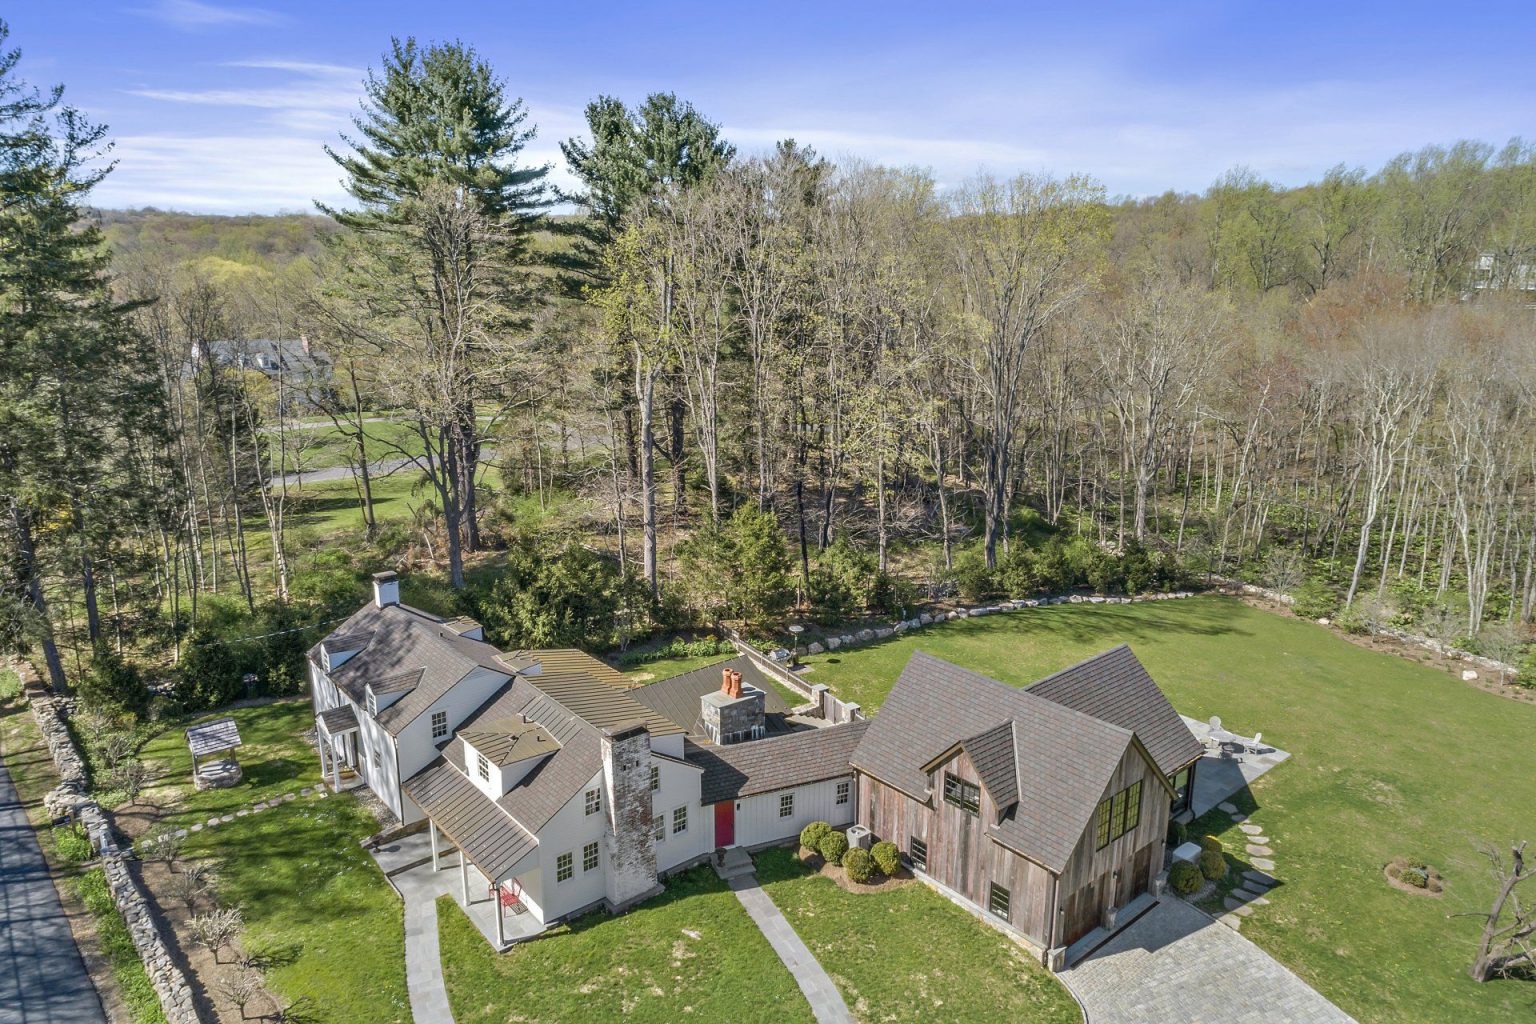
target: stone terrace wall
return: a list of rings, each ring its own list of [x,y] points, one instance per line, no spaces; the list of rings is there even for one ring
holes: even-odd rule
[[[59,707],[60,701],[44,688],[30,664],[17,660],[11,664],[22,680],[30,708],[49,749],[62,783],[43,797],[46,809],[56,817],[70,814],[83,824],[100,857],[107,884],[160,1001],[168,1024],[203,1024],[185,977],[176,965],[152,916],[147,896],[133,878],[127,866],[127,852],[117,846],[107,814],[89,797],[85,765],[66,727]]]

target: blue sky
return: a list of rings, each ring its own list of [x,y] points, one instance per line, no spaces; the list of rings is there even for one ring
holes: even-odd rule
[[[817,2],[587,3],[222,0],[25,0],[5,13],[27,77],[41,84],[64,82],[69,100],[112,128],[119,167],[99,189],[95,202],[227,213],[309,209],[312,199],[338,200],[335,170],[320,148],[336,139],[357,107],[361,77],[395,35],[461,40],[476,47],[526,102],[540,131],[529,157],[561,167],[556,142],[581,130],[583,104],[601,92],[633,100],[668,89],[695,103],[746,153],[790,135],[832,156],[929,167],[945,185],[978,172],[1090,172],[1115,195],[1201,189],[1239,163],[1285,184],[1303,183],[1337,162],[1374,168],[1395,153],[1432,142],[1536,136],[1536,3],[1493,0],[1474,5],[1358,2],[1116,4],[1107,2],[982,4]]]

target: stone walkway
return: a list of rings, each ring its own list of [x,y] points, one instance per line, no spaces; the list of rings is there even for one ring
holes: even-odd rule
[[[1058,975],[1085,1006],[1090,1024],[1142,1024],[1165,1021],[1186,1024],[1354,1024],[1354,1020],[1237,931],[1217,925],[1208,915],[1176,898],[1167,898],[1084,960]]]
[[[86,971],[39,846],[5,765],[0,764],[0,1024],[106,1024],[106,1018],[96,992]]]
[[[732,879],[729,884],[736,896],[794,978],[808,1001],[819,1024],[853,1024],[853,1019],[840,993],[819,962],[789,924],[782,913],[758,884],[755,873]]]
[[[184,839],[188,834],[216,828],[223,824],[232,822],[238,818],[263,811],[282,803],[295,801],[301,797],[306,798],[313,796],[323,799],[330,795],[323,786],[301,788],[297,793],[291,792],[278,797],[256,802],[249,807],[241,808],[235,812],[213,817],[204,822],[195,823],[188,828],[177,829],[176,835]]]
[[[407,982],[414,1024],[454,1024],[442,973],[439,947],[436,896],[423,894],[412,894],[405,897],[405,935]]]
[[[1244,836],[1246,856],[1251,867],[1243,872],[1238,885],[1222,898],[1225,911],[1218,918],[1219,922],[1235,930],[1240,929],[1242,920],[1253,914],[1255,907],[1268,905],[1267,893],[1279,882],[1272,873],[1275,869],[1273,841],[1265,836],[1263,828],[1238,811],[1236,805],[1225,801],[1216,808],[1228,815]]]

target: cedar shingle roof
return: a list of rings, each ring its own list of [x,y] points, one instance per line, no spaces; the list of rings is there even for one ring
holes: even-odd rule
[[[1027,687],[1027,692],[1135,732],[1163,774],[1170,775],[1202,755],[1202,747],[1128,645],[1121,645],[1060,671]]]
[[[789,707],[749,658],[741,656],[629,690],[630,696],[684,729],[698,742],[707,742],[701,719],[700,698],[721,688],[723,669],[734,669],[742,674],[744,683],[749,684],[764,692],[765,727],[770,734],[790,731],[783,718],[791,711]]]
[[[375,719],[390,735],[396,735],[452,687],[477,668],[485,668],[506,676],[511,671],[496,660],[498,649],[487,643],[460,636],[438,617],[406,605],[396,604],[379,607],[370,601],[312,649],[310,655],[319,663],[319,651],[355,650],[362,641],[360,650],[329,674],[330,679],[360,707],[366,704],[365,686],[372,684],[376,694],[404,692],[397,701],[380,709]]]
[[[853,766],[925,803],[932,801],[925,765],[951,748],[964,747],[982,762],[977,766],[995,801],[1004,804],[1011,785],[1014,802],[988,831],[1001,843],[1057,873],[1063,870],[1122,756],[1135,739],[1130,731],[918,651],[911,657],[851,758]],[[1011,754],[1012,774],[1006,767]]]
[[[850,755],[865,735],[870,723],[863,720],[840,725],[811,729],[782,736],[722,746],[704,747],[689,743],[686,748],[686,760],[705,769],[701,784],[701,803],[706,805],[718,802],[825,780],[851,774]]]

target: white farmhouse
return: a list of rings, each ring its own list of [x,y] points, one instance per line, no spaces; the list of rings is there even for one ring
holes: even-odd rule
[[[450,845],[461,853],[462,899],[488,887],[520,914],[495,916],[502,944],[534,935],[551,925],[598,907],[619,911],[659,891],[659,878],[733,846],[756,847],[788,841],[813,819],[844,827],[854,820],[852,752],[868,723],[828,726],[795,716],[746,658],[635,689],[622,674],[584,652],[566,650],[498,651],[471,620],[446,620],[400,603],[396,574],[376,574],[373,599],[310,651],[310,670],[322,768],[336,789],[355,773],[406,827],[427,822],[435,858]]]

